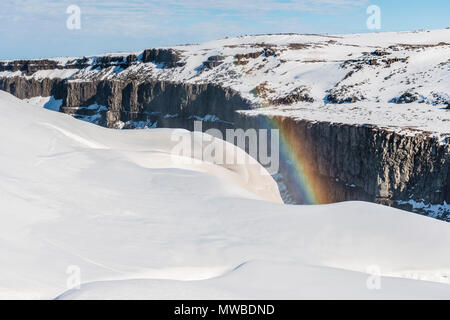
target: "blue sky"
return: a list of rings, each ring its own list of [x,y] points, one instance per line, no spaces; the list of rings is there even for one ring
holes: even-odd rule
[[[61,0],[2,0],[0,15],[0,59],[34,58],[62,56],[79,56],[120,51],[135,51],[149,47],[202,42],[219,38],[249,34],[276,33],[350,33],[373,32],[366,27],[367,14],[366,10],[369,5],[378,5],[381,10],[381,31],[392,31],[445,28],[450,27],[448,15],[450,8],[450,0],[382,0],[378,1],[362,0],[189,0],[133,0],[129,1],[115,0]],[[81,30],[69,30],[65,24],[69,16],[66,12],[68,5],[77,5],[81,10]]]

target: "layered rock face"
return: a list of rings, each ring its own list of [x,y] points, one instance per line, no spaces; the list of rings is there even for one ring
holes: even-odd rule
[[[47,78],[39,80],[33,79],[27,79],[24,77],[11,77],[1,78],[0,76],[0,89],[8,92],[12,94],[21,99],[26,99],[38,96],[44,96],[42,97],[52,96],[56,97],[60,99],[66,95],[66,83],[61,79],[51,79]]]
[[[233,119],[236,110],[248,109],[250,104],[232,90],[222,88],[213,84],[188,84],[153,81],[145,82],[95,81],[93,82],[72,82],[66,84],[61,111],[67,113],[74,113],[81,106],[88,106],[94,104],[103,105],[108,108],[103,124],[112,128],[117,128],[119,124],[131,121],[144,121],[157,114],[172,115],[182,119],[191,116],[201,116],[212,114],[222,119]]]
[[[23,77],[11,77],[7,78],[0,78],[0,89],[9,92],[22,99],[30,98],[38,96],[54,96],[54,98],[64,100],[60,111],[70,114],[76,114],[81,108],[96,104],[105,106],[109,109],[104,115],[102,125],[113,128],[117,128],[119,122],[136,121],[145,120],[149,116],[156,113],[176,115],[181,118],[192,116],[203,116],[209,114],[214,115],[222,119],[234,119],[236,110],[245,110],[250,108],[250,102],[244,99],[235,91],[212,84],[187,84],[162,81],[148,81],[144,82],[132,81],[128,82],[111,80],[82,82],[71,82],[60,79],[27,79]]]
[[[314,122],[286,117],[273,117],[275,121],[268,122],[263,115],[246,117],[239,120],[239,126],[247,128],[258,127],[283,128],[284,135],[290,138],[289,151],[297,154],[301,165],[308,173],[308,179],[315,183],[316,191],[322,194],[320,202],[325,203],[349,200],[364,200],[413,210],[412,205],[405,203],[411,200],[437,204],[450,203],[450,144],[443,144],[437,139],[424,134],[406,135],[368,125],[335,124],[328,122]],[[289,185],[293,185],[292,169],[284,162],[281,169]],[[268,126],[267,123],[277,123],[277,125]]]

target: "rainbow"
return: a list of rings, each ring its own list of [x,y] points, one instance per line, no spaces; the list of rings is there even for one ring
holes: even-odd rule
[[[284,159],[285,164],[283,170],[284,174],[289,181],[289,187],[290,191],[300,198],[302,203],[311,205],[329,203],[328,198],[328,185],[323,182],[318,176],[317,172],[313,169],[313,165],[308,157],[309,155],[308,150],[312,150],[296,131],[294,126],[289,122],[290,120],[280,116],[263,116],[259,118],[264,120],[265,126],[271,129],[278,129],[280,138],[280,159]]]

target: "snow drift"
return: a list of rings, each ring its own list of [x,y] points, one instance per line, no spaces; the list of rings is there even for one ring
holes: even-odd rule
[[[174,130],[164,129],[121,131],[103,128],[25,103],[4,92],[0,92],[0,249],[0,298],[34,298],[38,299],[67,298],[173,299],[182,298],[255,298],[259,299],[340,298],[384,299],[399,298],[450,298],[450,289],[447,276],[450,272],[450,227],[444,222],[373,204],[353,202],[321,206],[288,206],[282,204],[276,184],[269,175],[261,175],[261,167],[257,164],[228,167],[198,161],[188,165],[174,159],[170,152],[174,143],[171,138]],[[82,285],[80,289],[69,289],[67,285],[71,266],[79,267]]]

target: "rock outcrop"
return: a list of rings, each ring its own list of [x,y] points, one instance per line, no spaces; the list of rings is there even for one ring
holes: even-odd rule
[[[38,96],[53,96],[57,99],[61,99],[66,95],[67,89],[66,91],[67,84],[64,80],[56,78],[54,79],[46,78],[38,80],[34,79],[28,79],[24,77],[8,77],[4,78],[0,77],[0,89],[8,92],[12,94],[21,99],[31,98]]]
[[[119,122],[146,120],[150,115],[159,114],[171,114],[181,118],[187,118],[193,115],[201,117],[211,113],[221,119],[233,119],[236,110],[250,109],[250,104],[233,91],[213,84],[187,84],[155,81],[141,82],[100,81],[98,82],[68,82],[65,87],[66,88],[61,111],[67,113],[81,106],[88,106],[94,104],[102,105],[108,108],[105,121],[106,127],[117,128]]]
[[[178,51],[171,49],[146,49],[142,54],[142,62],[146,63],[147,62],[152,62],[156,63],[161,64],[168,68],[172,68],[182,66],[185,64],[181,62],[180,63],[181,57]]]

